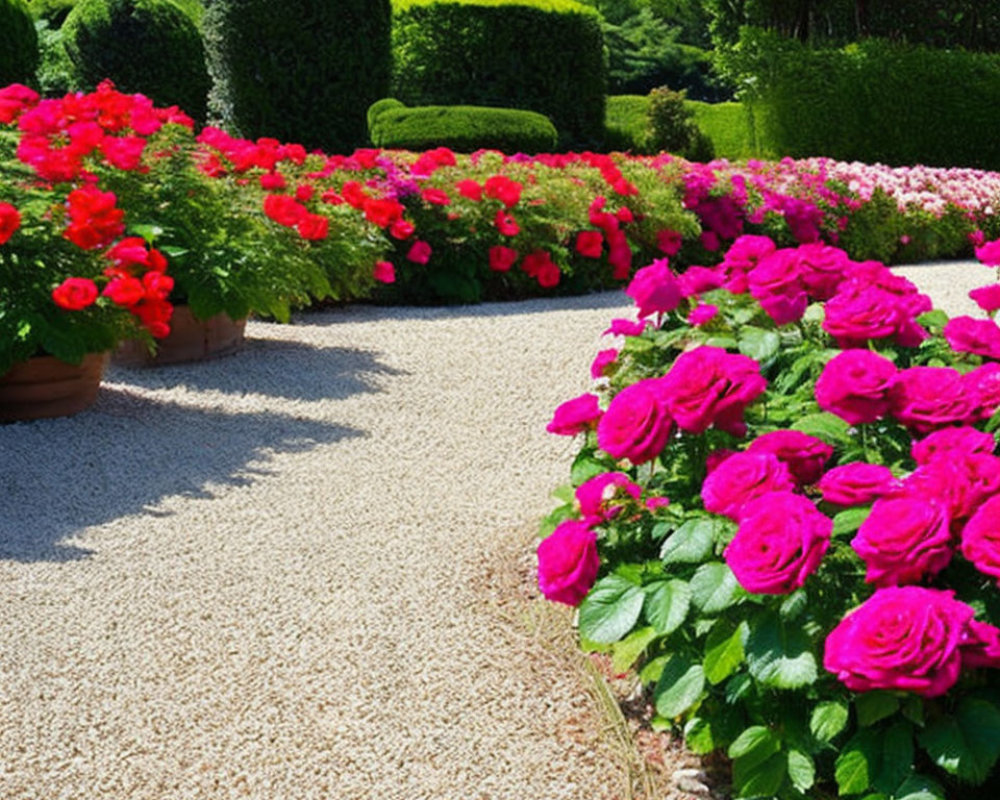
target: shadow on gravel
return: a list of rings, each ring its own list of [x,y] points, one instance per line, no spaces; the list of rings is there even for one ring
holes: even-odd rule
[[[354,395],[381,392],[379,378],[399,376],[405,373],[381,363],[377,352],[343,347],[317,347],[301,342],[248,338],[243,349],[232,355],[192,366],[183,364],[153,368],[125,368],[112,366],[107,375],[109,380],[136,385],[148,389],[163,389],[182,384],[193,389],[218,391],[234,395],[253,394],[311,401],[330,399],[345,399]]]
[[[362,431],[344,426],[272,413],[226,413],[144,398],[124,389],[103,386],[95,407],[75,417],[0,426],[0,559],[28,562],[37,561],[63,562],[88,558],[92,551],[60,541],[82,529],[132,514],[153,517],[168,513],[154,508],[161,499],[174,496],[198,499],[213,497],[213,486],[246,486],[267,475],[267,463],[273,454],[305,451],[319,445],[367,435]]]

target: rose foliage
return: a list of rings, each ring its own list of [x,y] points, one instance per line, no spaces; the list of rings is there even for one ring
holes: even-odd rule
[[[638,271],[628,287],[638,319],[614,321],[617,347],[598,356],[594,390],[557,410],[549,431],[583,441],[559,505],[545,521],[537,556],[540,591],[554,601],[576,606],[583,647],[609,652],[618,672],[634,667],[651,692],[656,726],[680,730],[693,751],[729,755],[733,798],[861,796],[867,800],[965,797],[969,786],[993,780],[1000,744],[1000,459],[995,453],[1000,417],[1000,366],[994,304],[986,302],[982,318],[949,318],[911,283],[876,261],[855,262],[843,251],[817,242],[784,249],[763,236],[739,236],[718,265],[674,275],[664,258]],[[1000,247],[989,242],[977,250],[985,265],[1000,263]]]

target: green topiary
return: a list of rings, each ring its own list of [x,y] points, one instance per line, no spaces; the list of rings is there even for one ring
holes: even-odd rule
[[[392,95],[411,105],[464,104],[528,109],[550,116],[561,136],[560,147],[596,147],[603,137],[606,71],[599,14],[593,9],[570,0],[397,0],[394,4],[393,37],[394,67]]]
[[[122,92],[140,92],[150,97],[159,105],[177,105],[198,120],[205,118],[209,81],[199,27],[182,5],[174,0],[81,0],[67,18],[61,30],[63,47],[70,63],[70,77],[76,88],[89,89],[109,77]]]
[[[653,151],[665,151],[683,155],[694,145],[698,130],[693,121],[693,112],[686,104],[686,93],[674,91],[665,86],[650,91],[647,122],[648,126],[648,135],[647,144]]]
[[[31,0],[29,6],[30,12],[35,20],[45,20],[51,29],[58,29],[63,23],[76,4],[77,0]]]
[[[204,27],[209,66],[214,81],[210,101],[211,112],[228,130],[250,138],[268,136],[322,148],[329,152],[349,152],[367,141],[365,111],[375,100],[388,96],[391,67],[390,36],[391,16],[389,0],[287,0],[277,13],[271,0],[214,0],[205,11]]]
[[[367,127],[370,135],[373,125],[377,117],[386,110],[392,109],[405,108],[403,103],[393,98],[383,98],[372,103],[367,110],[366,115]]]
[[[552,122],[544,115],[524,110],[471,106],[424,106],[411,108],[391,108],[378,113],[370,132],[372,143],[379,147],[400,149],[421,150],[443,146],[459,152],[472,152],[479,149],[495,149],[507,153],[523,152],[528,153],[551,152],[557,147],[558,134]]]
[[[38,41],[31,13],[23,0],[0,0],[0,87],[13,83],[35,84],[35,73],[39,58]]]

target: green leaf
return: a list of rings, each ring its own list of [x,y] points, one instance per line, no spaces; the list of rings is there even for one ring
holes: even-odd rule
[[[739,330],[738,348],[741,353],[752,358],[762,365],[772,360],[779,353],[781,342],[778,333],[772,330],[767,330],[751,326],[745,326]]]
[[[634,631],[625,638],[612,646],[612,666],[617,674],[624,673],[631,668],[647,647],[658,635],[654,627],[648,626]]]
[[[730,745],[726,754],[732,759],[741,758],[745,759],[745,763],[751,766],[762,762],[781,749],[781,739],[774,731],[764,725],[755,725],[745,729]]]
[[[646,594],[644,609],[645,618],[656,630],[659,634],[668,635],[677,629],[684,621],[688,613],[691,597],[691,590],[687,583],[678,579],[665,582],[658,582],[644,587]]]
[[[905,717],[920,727],[924,727],[924,707],[923,698],[918,695],[913,694],[909,694],[902,702],[901,710],[904,717]]]
[[[709,614],[720,612],[733,605],[744,596],[745,592],[737,581],[729,566],[722,562],[709,562],[698,568],[690,582],[693,603],[704,613]]]
[[[820,439],[831,445],[850,443],[849,424],[841,418],[829,413],[824,412],[803,416],[793,424],[791,428],[802,432]]]
[[[779,608],[779,613],[784,620],[794,620],[805,610],[808,604],[808,595],[806,591],[800,588],[787,596],[782,602]]]
[[[973,783],[981,783],[989,774],[1000,753],[1000,712],[995,705],[986,700],[966,697],[960,704],[955,715],[942,717],[927,726],[919,735],[918,740],[937,765],[949,773]]]
[[[784,781],[787,774],[787,759],[783,753],[776,753],[764,761],[751,767],[746,766],[743,758],[736,759],[733,763],[732,775],[734,785],[737,789],[737,796],[741,798],[772,798],[776,796]]]
[[[578,486],[587,480],[597,475],[608,471],[609,467],[604,463],[593,456],[593,451],[583,450],[576,456],[571,469],[571,480],[574,485]]]
[[[837,701],[827,701],[818,704],[813,710],[810,719],[810,732],[819,742],[826,743],[830,742],[846,727],[849,717],[849,710],[847,704]]]
[[[814,761],[810,755],[801,750],[793,749],[787,752],[787,772],[794,788],[803,793],[807,792],[815,783],[816,768]]]
[[[664,564],[683,563],[698,563],[703,561],[711,555],[714,542],[715,528],[714,521],[708,518],[702,517],[686,521],[664,540],[660,553],[660,557]]]
[[[808,637],[799,626],[786,626],[774,612],[764,612],[752,627],[746,644],[746,656],[750,674],[763,684],[774,688],[789,689],[799,688],[813,683],[817,676],[817,663]]]
[[[653,693],[656,710],[662,716],[672,718],[679,716],[686,711],[700,699],[705,685],[705,678],[702,666],[679,654],[673,654],[667,660]]]
[[[870,787],[879,768],[881,754],[876,734],[870,729],[859,732],[848,742],[835,762],[835,777],[840,795],[861,793]]]
[[[875,788],[890,792],[895,790],[913,769],[914,757],[913,729],[911,724],[905,721],[901,721],[894,724],[882,733],[882,758],[880,767],[877,777],[874,782]]]
[[[658,682],[668,658],[666,655],[651,659],[648,663],[644,665],[640,672],[640,679],[643,685],[649,685]]]
[[[706,640],[705,648],[704,667],[707,680],[714,685],[726,679],[737,669],[744,659],[744,648],[743,643],[748,634],[748,628],[745,622],[735,625],[720,618],[710,632]]]
[[[858,695],[854,701],[855,709],[859,725],[863,727],[869,726],[895,713],[899,708],[900,703],[898,697],[886,691],[870,691]]]
[[[696,754],[701,755],[708,754],[717,748],[711,719],[700,717],[691,717],[684,726],[684,740],[687,747]]]
[[[638,619],[643,607],[645,596],[640,587],[620,576],[611,574],[597,582],[579,606],[579,630],[581,635],[594,642],[601,644],[610,644],[616,642],[629,633]]]
[[[934,309],[920,315],[916,318],[918,323],[924,327],[940,329],[944,327],[949,320],[947,313],[940,309]]]
[[[833,523],[832,536],[843,536],[857,531],[867,518],[872,510],[869,506],[851,508],[838,512],[833,518]]]
[[[893,800],[945,800],[946,796],[944,789],[934,780],[919,774],[913,774],[908,777],[893,794]]]

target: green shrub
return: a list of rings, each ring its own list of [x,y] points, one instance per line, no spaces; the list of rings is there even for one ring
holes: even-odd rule
[[[710,161],[715,156],[711,140],[700,130],[694,120],[693,113],[686,100],[686,94],[683,90],[678,92],[665,87],[661,87],[650,92],[647,116],[647,126],[646,145],[652,152],[665,151],[679,155],[694,161]]]
[[[755,78],[759,87],[752,106],[764,136],[782,155],[799,156],[823,155],[849,161],[881,162],[893,165],[914,164],[1000,169],[1000,138],[996,134],[996,109],[1000,103],[1000,55],[939,50],[872,39],[838,49],[814,49],[763,31],[745,31],[741,51],[752,55],[736,67],[748,79]]]
[[[767,144],[757,140],[748,108],[737,102],[707,103],[696,101],[687,101],[687,105],[693,113],[693,118],[699,129],[703,131],[712,142],[716,157],[734,159],[743,159],[762,156],[768,152]]]
[[[599,14],[591,8],[568,0],[395,0],[393,24],[393,95],[410,105],[444,105],[467,104],[528,109],[549,116],[560,133],[560,147],[573,148],[598,145],[603,134],[606,76]]]
[[[411,108],[390,108],[378,113],[370,130],[371,142],[377,146],[386,148],[420,150],[443,146],[459,152],[470,152],[480,149],[495,149],[507,153],[523,152],[528,153],[551,152],[556,148],[558,135],[551,121],[542,114],[524,110],[471,106],[423,106]]]
[[[23,0],[0,0],[0,86],[5,86],[11,83],[21,83],[34,84],[39,55],[37,36],[30,11]]]
[[[404,104],[394,98],[383,98],[372,103],[367,110],[366,115],[367,127],[370,135],[372,127],[377,117],[386,110],[393,109],[405,108]]]
[[[229,130],[250,138],[269,136],[332,152],[349,152],[366,141],[366,109],[375,101],[388,95],[391,66],[390,37],[391,16],[389,0],[289,0],[277,10],[271,0],[216,0],[207,7],[204,22],[207,57],[213,80],[210,107],[213,115]]]
[[[648,115],[649,99],[648,95],[616,95],[607,97],[604,149],[610,152],[617,151],[637,154],[646,153],[646,128]]]
[[[51,29],[58,29],[75,6],[78,0],[31,0],[29,7],[30,12],[35,20],[45,20]]]
[[[159,105],[177,105],[197,119],[204,120],[209,83],[201,37],[197,24],[181,5],[173,0],[81,0],[69,14],[60,31],[63,47],[69,62],[70,77],[75,89],[91,89],[104,79],[109,77],[123,93],[140,92],[150,97]]]

